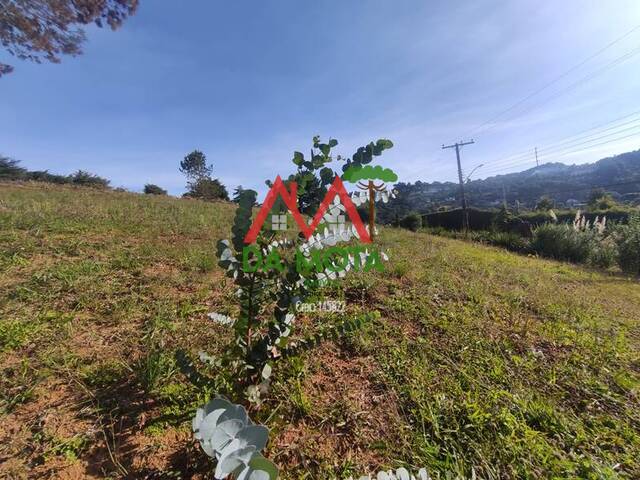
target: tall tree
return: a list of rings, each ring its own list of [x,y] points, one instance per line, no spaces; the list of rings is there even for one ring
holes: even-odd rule
[[[20,59],[41,63],[45,61],[59,63],[62,55],[78,55],[82,53],[81,47],[85,39],[85,33],[81,27],[93,23],[100,27],[107,25],[115,31],[127,17],[135,13],[140,0],[0,0],[0,41],[10,54]],[[14,71],[12,66],[0,63],[0,76]]]
[[[206,157],[204,153],[198,150],[195,150],[187,155],[180,163],[180,172],[184,174],[191,182],[196,182],[202,179],[210,178],[213,168],[212,166],[208,166],[206,162]]]
[[[229,200],[228,193],[225,186],[217,179],[210,178],[214,167],[211,165],[207,165],[206,157],[204,153],[198,150],[194,150],[181,161],[179,170],[188,178],[187,186],[188,192],[183,196],[198,198],[206,200],[213,200],[218,199]]]

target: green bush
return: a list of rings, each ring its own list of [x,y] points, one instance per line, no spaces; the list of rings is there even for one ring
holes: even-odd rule
[[[609,268],[616,264],[618,256],[618,251],[616,243],[612,237],[607,237],[595,243],[592,251],[590,255],[588,263],[594,266],[602,268]]]
[[[9,158],[0,156],[0,179],[5,180],[16,180],[23,179],[27,173],[26,169],[20,167],[19,164],[21,162]]]
[[[632,213],[629,217],[628,223],[614,226],[613,237],[617,245],[618,253],[618,262],[621,269],[626,272],[636,275],[640,274],[640,214],[636,213]]]
[[[548,223],[540,226],[534,230],[534,234],[531,244],[532,250],[543,256],[560,260],[568,261],[576,263],[586,263],[597,247],[598,240],[596,233],[590,230],[584,231],[577,231],[571,226],[564,224],[554,224]]]
[[[421,216],[417,213],[411,213],[400,220],[400,226],[415,232],[422,226],[422,220]]]
[[[97,188],[108,188],[110,181],[97,175],[91,173],[83,170],[79,170],[72,174],[68,178],[70,183],[75,185],[92,187]]]
[[[217,179],[202,178],[189,185],[189,191],[183,195],[189,197],[210,201],[208,200],[230,200],[225,186]]]
[[[51,183],[58,184],[63,184],[70,183],[70,177],[68,176],[49,173],[47,170],[42,171],[30,171],[27,173],[25,178],[32,181]]]
[[[528,240],[517,234],[512,232],[493,232],[488,236],[487,240],[490,244],[505,248],[505,249],[516,252],[526,252],[531,248]]]
[[[80,170],[70,175],[61,175],[49,173],[47,170],[41,171],[30,171],[19,166],[19,161],[0,156],[0,180],[9,180],[32,181],[60,184],[71,184],[99,188],[108,188],[110,181],[99,176],[86,171]]]
[[[163,195],[167,195],[167,191],[158,186],[154,184],[146,184],[144,187],[144,194]]]

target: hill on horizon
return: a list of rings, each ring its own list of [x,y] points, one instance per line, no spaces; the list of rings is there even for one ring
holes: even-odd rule
[[[559,206],[570,206],[585,202],[593,189],[601,187],[610,193],[617,201],[640,201],[640,149],[630,152],[605,158],[593,163],[576,165],[569,165],[559,162],[547,163],[519,172],[505,174],[472,181],[465,184],[468,204],[473,207],[488,208],[497,207],[502,204],[504,196],[510,206],[518,202],[523,207],[533,207],[542,196],[550,196]],[[460,206],[459,184],[454,182],[426,182],[418,181],[414,183],[398,183],[395,187],[399,193],[398,197],[386,205],[380,205],[380,222],[385,223],[393,220],[397,212],[400,217],[412,211],[423,212],[432,211],[441,206]]]

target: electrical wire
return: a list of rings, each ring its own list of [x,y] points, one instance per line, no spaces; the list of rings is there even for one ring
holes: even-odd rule
[[[571,144],[583,140],[587,141],[601,138],[623,132],[622,131],[610,133],[604,136],[596,137],[602,133],[634,123],[639,122],[640,118],[638,118],[605,128],[601,128],[621,121],[640,114],[639,110],[617,118],[580,131],[576,133],[558,140],[548,145],[538,149],[538,154],[549,154],[552,150],[556,150],[562,146],[573,146]],[[506,156],[494,161],[485,162],[485,164],[491,167],[503,165],[515,165],[528,158],[533,155],[533,150],[529,149],[523,152]],[[593,132],[587,135],[582,135],[588,132]]]
[[[617,38],[582,61],[568,69],[560,75],[533,92],[529,94],[506,109],[497,114],[468,132],[465,136],[469,136],[481,130],[484,126],[492,124],[504,115],[558,82],[590,61],[600,55],[613,46],[629,36],[640,28],[639,24],[621,36]]]

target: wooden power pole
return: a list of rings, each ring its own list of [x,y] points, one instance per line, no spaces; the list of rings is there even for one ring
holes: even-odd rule
[[[467,142],[459,142],[452,145],[444,146],[443,144],[442,149],[455,148],[456,154],[459,181],[460,185],[460,189],[461,199],[463,214],[463,229],[466,233],[469,228],[469,222],[465,192],[460,157],[460,147],[467,145],[474,144],[475,141],[471,140]]]

